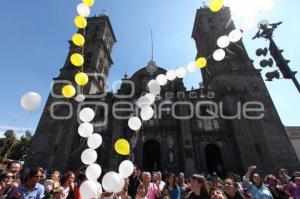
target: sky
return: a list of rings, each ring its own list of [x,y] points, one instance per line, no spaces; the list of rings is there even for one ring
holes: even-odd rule
[[[0,134],[9,129],[14,129],[16,133],[21,133],[24,129],[29,129],[34,132],[49,94],[52,78],[57,77],[60,69],[64,64],[68,51],[68,41],[76,30],[72,20],[76,15],[76,7],[80,0],[69,0],[65,1],[59,0],[12,0],[0,2],[2,8],[0,13],[1,23],[0,37],[1,41],[0,55],[2,74],[0,80],[1,95],[0,100]],[[151,57],[150,31],[153,30],[154,44],[154,59],[158,66],[168,69],[174,69],[180,66],[185,66],[195,59],[196,53],[195,43],[191,37],[196,11],[203,4],[201,0],[96,0],[91,15],[99,14],[104,12],[109,16],[118,41],[114,46],[112,55],[114,63],[110,72],[109,85],[114,81],[122,78],[127,69],[130,76],[139,69],[146,66]],[[299,52],[300,40],[296,38],[300,35],[300,22],[296,17],[300,4],[299,0],[277,0],[273,10],[256,19],[267,19],[271,22],[283,21],[283,25],[276,30],[274,38],[279,47],[285,50],[284,56],[291,60],[290,65],[292,69],[299,70],[300,62]],[[289,126],[300,126],[299,114],[300,110],[300,96],[291,80],[284,79],[266,83],[284,125]],[[20,99],[23,94],[30,91],[38,92],[42,97],[43,102],[39,109],[30,115],[27,121],[28,114],[20,105]],[[262,47],[267,47],[268,43],[262,39],[253,41],[252,38],[258,29],[254,28],[245,33],[243,40],[247,51],[251,58],[255,60],[255,65],[258,69],[260,58],[256,57],[255,50]],[[200,71],[187,75],[184,79],[185,85],[188,90],[193,85],[196,89],[201,79]],[[233,12],[233,20],[238,27],[245,17]],[[296,76],[300,81],[300,73]]]

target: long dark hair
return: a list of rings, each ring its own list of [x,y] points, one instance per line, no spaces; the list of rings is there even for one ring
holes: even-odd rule
[[[173,186],[172,184],[173,189],[175,187],[177,187],[177,181],[176,177],[174,173],[170,173],[167,178],[167,185],[166,183],[167,187],[170,186],[169,181],[170,176],[173,180],[174,184]]]
[[[69,171],[63,175],[61,179],[61,182],[60,182],[63,187],[64,185],[67,181],[69,178],[70,177],[73,175],[75,176],[75,174],[71,171]]]
[[[195,180],[200,184],[202,184],[201,189],[201,195],[205,196],[209,196],[209,191],[207,183],[207,181],[204,176],[198,174],[194,174],[191,178],[191,179]]]

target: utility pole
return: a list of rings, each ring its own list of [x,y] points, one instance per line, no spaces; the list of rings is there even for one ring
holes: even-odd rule
[[[283,50],[280,50],[277,46],[273,39],[273,33],[276,28],[283,23],[281,22],[272,24],[264,23],[260,23],[259,26],[259,30],[253,38],[253,39],[260,38],[264,38],[270,41],[269,50],[271,55],[275,61],[284,78],[287,79],[292,79],[292,80],[296,87],[299,93],[300,93],[300,85],[298,81],[295,76],[297,72],[291,70],[288,64],[290,61],[285,59],[282,54]],[[278,71],[273,71],[275,72],[267,73],[266,75],[268,79],[268,81],[272,81],[274,77],[275,78],[279,79],[279,75]],[[261,62],[261,66],[264,67],[269,64],[272,68],[272,60],[270,61],[264,60]],[[263,54],[266,55],[266,50],[260,49],[258,49],[256,53],[259,56]]]

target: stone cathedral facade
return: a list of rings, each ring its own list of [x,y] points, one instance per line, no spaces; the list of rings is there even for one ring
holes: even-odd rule
[[[300,166],[284,128],[261,75],[259,70],[254,68],[252,61],[248,56],[242,41],[230,46],[225,59],[221,63],[209,59],[207,69],[202,69],[203,82],[197,89],[187,90],[184,85],[182,79],[176,79],[163,87],[159,99],[154,103],[156,112],[154,118],[144,123],[142,129],[136,133],[130,130],[127,123],[130,116],[136,114],[133,104],[142,94],[147,92],[147,82],[160,74],[165,74],[166,70],[158,65],[152,60],[130,77],[126,74],[121,81],[120,89],[116,93],[106,92],[106,78],[113,63],[111,56],[112,48],[116,40],[111,24],[107,16],[103,15],[87,19],[89,25],[86,31],[87,42],[84,52],[86,61],[84,67],[90,75],[90,84],[81,91],[89,97],[82,103],[61,98],[59,94],[63,83],[67,80],[72,81],[76,70],[69,61],[69,57],[76,49],[71,42],[68,58],[58,77],[54,78],[55,83],[47,102],[39,123],[26,164],[28,167],[41,166],[48,170],[59,169],[64,171],[69,169],[76,170],[83,167],[80,158],[81,153],[86,147],[86,141],[79,136],[77,130],[80,122],[77,116],[77,110],[83,107],[92,107],[96,112],[94,132],[102,135],[103,145],[98,150],[98,161],[104,171],[117,170],[119,163],[124,159],[130,159],[141,169],[153,171],[155,170],[192,173],[199,171],[211,172],[215,171],[222,175],[229,171],[242,174],[249,165],[256,165],[262,173],[275,172],[282,167],[294,170]],[[195,41],[198,54],[197,58],[202,56],[209,57],[217,47],[216,42],[221,35],[227,34],[235,28],[231,18],[229,8],[224,8],[220,13],[212,14],[208,8],[204,7],[197,10],[192,36]],[[261,102],[265,109],[259,113],[265,116],[261,119],[252,119],[241,117],[232,117],[237,115],[239,108],[249,102]],[[125,138],[130,141],[132,150],[130,157],[124,157],[117,155],[113,148],[114,142],[119,138]],[[225,117],[210,117],[216,103]],[[105,75],[95,75],[100,73]]]

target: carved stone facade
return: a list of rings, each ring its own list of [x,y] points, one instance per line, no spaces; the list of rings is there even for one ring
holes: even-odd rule
[[[177,79],[162,87],[161,98],[156,101],[154,108],[156,112],[154,118],[144,123],[142,129],[138,132],[134,132],[128,128],[128,118],[132,115],[136,115],[134,103],[142,94],[147,92],[147,82],[160,74],[165,74],[166,70],[157,66],[154,61],[150,61],[147,66],[134,73],[131,77],[125,76],[117,93],[107,92],[105,96],[97,99],[88,99],[83,103],[54,98],[50,95],[36,132],[29,157],[26,163],[27,167],[42,166],[48,170],[57,169],[65,170],[70,169],[74,170],[83,166],[80,160],[80,154],[86,147],[86,141],[78,136],[77,129],[79,125],[77,115],[73,114],[69,119],[53,119],[48,108],[54,102],[59,104],[56,115],[68,114],[68,108],[61,103],[71,103],[73,112],[83,106],[92,106],[96,112],[95,124],[106,120],[105,125],[96,125],[95,133],[100,133],[103,138],[103,144],[98,150],[98,160],[104,171],[117,170],[119,164],[124,158],[129,158],[139,167],[146,170],[155,170],[192,173],[199,171],[211,172],[216,171],[223,176],[227,170],[242,174],[249,165],[257,165],[261,172],[271,172],[283,167],[293,169],[299,168],[299,162],[285,132],[284,128],[263,80],[259,70],[255,69],[247,53],[241,40],[237,45],[229,46],[232,54],[228,54],[225,60],[221,62],[208,61],[208,68],[202,70],[204,84],[197,89],[187,90],[184,86],[182,79]],[[216,42],[218,37],[229,32],[235,28],[230,18],[230,12],[227,7],[217,14],[212,14],[208,8],[202,8],[197,11],[193,34],[198,52],[197,57],[203,56],[209,57],[216,48]],[[116,40],[107,17],[103,16],[89,19],[95,23],[89,23],[86,52],[90,59],[89,72],[103,72],[108,75],[110,66],[112,62],[110,55],[113,44]],[[265,118],[259,120],[241,119],[225,119],[221,117],[209,117],[216,103],[224,115],[231,116],[236,115],[239,106],[251,101],[263,102]],[[113,148],[114,142],[121,137],[130,140],[132,151],[131,157],[122,157],[115,152]],[[106,83],[105,79],[95,77],[85,93],[94,93],[103,94]],[[76,72],[67,60],[58,79],[71,79]],[[57,86],[56,92],[62,87]],[[73,48],[71,44],[70,54]],[[103,80],[103,84],[98,83]]]

